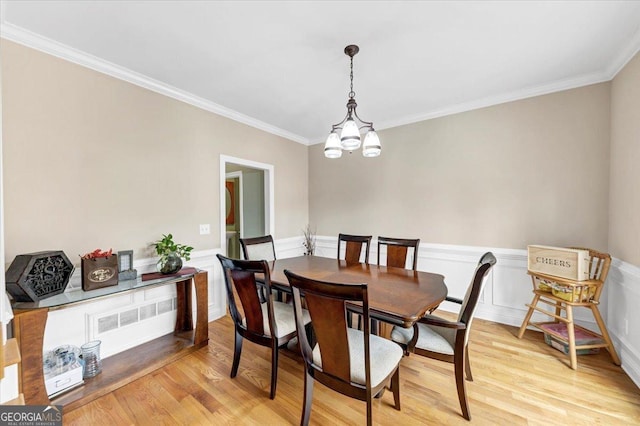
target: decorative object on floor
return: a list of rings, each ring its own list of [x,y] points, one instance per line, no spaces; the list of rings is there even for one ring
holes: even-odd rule
[[[568,354],[571,369],[577,369],[577,355],[598,348],[604,348],[608,350],[615,365],[620,365],[621,361],[617,354],[599,310],[600,299],[611,263],[611,256],[607,253],[580,247],[563,248],[545,247],[545,254],[530,249],[541,246],[529,246],[529,263],[528,273],[532,278],[534,296],[531,303],[525,305],[529,308],[518,333],[518,338],[522,338],[528,325],[536,327],[549,336],[547,340],[562,346],[562,351]],[[593,332],[575,324],[573,309],[579,307],[590,308],[600,333]],[[532,321],[534,310],[552,318],[551,321],[542,322]],[[552,265],[558,271],[545,269],[541,272],[539,267],[530,268],[534,264]],[[582,261],[586,252],[587,260]],[[575,257],[576,252],[579,256]]]
[[[43,370],[47,395],[51,398],[76,387],[83,384],[83,366],[80,348],[72,345],[63,345],[45,353],[43,359]]]
[[[133,269],[133,250],[129,250],[125,251],[119,251],[117,255],[118,261],[118,279],[123,281],[126,280],[133,280],[137,278],[137,270]]]
[[[103,251],[99,248],[94,251],[81,256],[82,286],[83,291],[88,291],[100,288],[117,285],[118,283],[118,264],[117,255],[113,254],[111,249],[108,251]]]
[[[343,150],[351,152],[359,148],[361,144],[360,130],[367,130],[364,141],[362,154],[366,157],[376,157],[380,155],[381,149],[380,141],[373,127],[373,123],[362,120],[357,114],[356,110],[357,106],[353,89],[353,58],[359,51],[358,45],[347,45],[344,50],[345,54],[350,57],[350,91],[348,94],[349,98],[347,104],[347,114],[342,121],[332,126],[331,132],[326,141],[324,151],[326,158],[340,158]],[[338,137],[337,130],[341,131]]]
[[[11,264],[6,272],[6,289],[16,302],[35,302],[62,293],[65,289],[74,270],[73,265],[63,251],[44,251],[27,254],[18,255]]]
[[[86,343],[81,346],[81,353],[84,364],[83,374],[83,378],[90,378],[95,376],[100,373],[102,369],[102,365],[100,353],[101,340],[95,340]]]
[[[305,255],[314,255],[316,244],[315,232],[311,230],[310,226],[308,223],[306,227],[303,231],[303,239],[304,237],[303,245],[305,248]]]
[[[546,324],[541,324],[540,327],[544,332],[544,339],[546,344],[562,352],[566,355],[569,355],[568,334],[567,324],[562,323],[550,323]],[[597,345],[603,343],[602,337],[587,329],[577,328],[574,330],[576,346],[586,346],[595,344]],[[576,350],[576,355],[586,355],[599,353],[600,347],[588,348]],[[562,340],[561,340],[554,336],[558,334],[562,336]]]
[[[187,261],[190,260],[190,254],[193,249],[191,246],[180,244],[174,242],[172,234],[163,234],[163,238],[155,242],[154,245],[156,252],[160,258],[157,263],[157,270],[164,274],[173,274],[179,271],[182,267],[182,259]]]

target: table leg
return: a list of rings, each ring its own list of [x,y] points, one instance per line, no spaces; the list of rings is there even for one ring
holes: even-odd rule
[[[192,308],[191,295],[191,278],[187,279],[187,280],[176,282],[177,298],[177,315],[174,333],[177,334],[181,332],[193,330]]]
[[[194,345],[198,346],[201,345],[205,345],[208,341],[208,273],[205,271],[201,271],[196,274],[193,279],[195,287],[196,297],[196,324],[194,336]]]
[[[26,404],[33,405],[49,405],[50,401],[47,394],[45,385],[43,367],[43,346],[44,334],[48,313],[48,309],[36,309],[22,312],[17,311],[13,320],[14,333],[20,347],[21,359],[19,375],[20,377],[20,390],[24,395]]]

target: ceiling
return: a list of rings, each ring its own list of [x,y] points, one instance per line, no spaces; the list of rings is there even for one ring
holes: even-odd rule
[[[270,132],[307,144],[323,142],[332,125],[344,118],[349,87],[349,59],[342,51],[347,44],[359,44],[360,52],[354,59],[354,86],[360,117],[374,123],[377,130],[499,103],[610,80],[640,48],[640,1],[435,1],[431,2],[387,1],[318,1],[304,2],[282,1],[48,1],[2,1],[1,36],[92,68]]]

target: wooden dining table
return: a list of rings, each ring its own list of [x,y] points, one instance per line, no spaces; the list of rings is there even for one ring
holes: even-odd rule
[[[360,263],[348,263],[343,260],[314,256],[299,256],[269,262],[272,286],[286,292],[291,292],[284,270],[289,270],[299,275],[318,280],[344,284],[364,283],[368,285],[370,316],[375,319],[404,327],[410,327],[430,310],[438,306],[448,294],[443,275],[433,273]]]

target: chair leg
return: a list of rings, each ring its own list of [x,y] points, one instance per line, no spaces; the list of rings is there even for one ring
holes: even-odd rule
[[[242,348],[243,338],[236,330],[235,334],[234,354],[232,368],[230,377],[232,378],[236,377],[239,365]]]
[[[592,311],[601,333],[600,333],[607,344],[607,348],[606,348],[609,352],[615,365],[621,365],[621,362],[616,352],[603,320],[601,316],[597,305],[591,305],[590,307]]]
[[[466,384],[464,378],[465,350],[460,350],[455,352],[454,357],[454,370],[457,389],[459,401],[461,408],[463,417],[467,420],[470,420],[470,415],[468,403],[466,396]]]
[[[400,382],[399,373],[400,369],[399,365],[391,380],[391,389],[393,393],[395,410],[401,411],[400,394]]]
[[[466,379],[469,381],[473,381],[468,353],[468,346],[465,346],[465,361]]]
[[[367,422],[367,426],[372,426],[372,408],[373,402],[371,396],[369,395],[366,402],[367,406],[366,409]]]
[[[303,409],[301,421],[301,426],[307,426],[309,423],[312,403],[313,395],[313,389],[314,379],[305,368],[304,391]]]
[[[570,365],[573,370],[577,370],[577,359],[575,337],[575,330],[573,316],[572,305],[567,304],[566,308],[567,322],[567,329],[569,348]]]
[[[528,311],[523,321],[518,334],[518,338],[521,339],[523,336],[527,326],[528,325],[534,311],[534,308],[537,304],[540,297],[539,295],[535,294],[535,295],[531,303]]]
[[[277,377],[278,367],[278,353],[279,351],[276,343],[272,348],[272,363],[271,378],[270,399],[274,399],[276,394]]]

